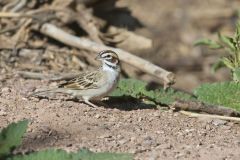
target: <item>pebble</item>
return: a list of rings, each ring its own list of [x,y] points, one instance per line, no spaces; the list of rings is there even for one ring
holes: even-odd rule
[[[153,116],[159,118],[160,117],[160,113],[159,112],[155,112],[154,111]]]
[[[173,147],[173,145],[171,144],[165,144],[163,148],[166,149],[172,149]]]
[[[133,148],[134,149],[129,149],[129,153],[135,154],[136,152],[137,154],[137,149]]]
[[[219,119],[214,119],[213,121],[212,119],[212,124],[216,126],[224,125],[228,122],[227,121]]]
[[[233,127],[232,126],[228,126],[224,125],[220,127],[225,130],[229,130]]]
[[[184,154],[183,153],[179,153],[177,154],[176,154],[174,158],[178,159],[184,156]]]
[[[195,131],[195,129],[191,128],[193,129],[186,129],[185,132],[187,133]]]
[[[94,117],[98,119],[102,116],[98,115],[100,114],[96,114]]]
[[[210,125],[208,123],[205,127],[206,130],[210,131],[211,129]]]
[[[112,117],[110,118],[109,119],[110,122],[115,122],[116,120],[116,118],[114,117]]]
[[[28,100],[26,97],[22,97],[23,102],[24,101],[28,101]]]
[[[7,112],[0,110],[0,116],[6,116],[7,114]]]
[[[119,141],[120,146],[121,145],[125,144],[130,140],[126,139],[122,139],[120,140]]]
[[[117,139],[121,139],[125,138],[121,135],[117,135],[117,137],[116,135]]]
[[[160,159],[160,156],[158,152],[156,151],[151,151],[153,152],[149,152],[149,156],[146,158],[149,160],[156,160]]]
[[[103,134],[105,135],[101,135],[96,138],[102,139],[107,138],[111,138],[112,136],[108,134]]]
[[[138,122],[140,122],[144,119],[142,117],[138,117]]]
[[[6,87],[4,87],[4,89],[3,87],[1,91],[4,93],[11,92],[10,88]]]
[[[239,140],[235,142],[237,146],[239,146],[240,148],[240,140]]]
[[[136,137],[131,137],[130,140],[132,142],[136,141]]]

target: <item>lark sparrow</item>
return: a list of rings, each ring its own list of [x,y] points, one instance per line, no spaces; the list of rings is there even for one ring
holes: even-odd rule
[[[103,63],[102,64],[97,70],[84,72],[79,74],[79,76],[71,80],[64,83],[58,85],[57,88],[41,91],[33,93],[31,96],[35,96],[40,97],[45,96],[49,94],[56,93],[61,93],[70,95],[80,100],[93,107],[97,107],[97,106],[89,101],[90,100],[99,100],[105,96],[115,88],[119,79],[120,71],[120,64],[118,56],[114,51],[108,50],[104,50],[99,53],[95,59],[99,60]]]

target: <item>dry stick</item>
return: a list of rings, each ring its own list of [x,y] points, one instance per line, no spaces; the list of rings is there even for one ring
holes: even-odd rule
[[[95,23],[93,15],[91,15],[87,9],[86,9],[84,5],[79,5],[81,4],[77,5],[77,12],[78,13],[74,12],[75,18],[76,20],[79,24],[88,34],[92,39],[93,40],[98,43],[103,44],[103,43],[99,36],[100,34],[100,33],[98,29],[94,23]]]
[[[38,73],[34,72],[23,71],[19,71],[18,74],[19,75],[24,78],[27,78],[41,80],[47,80],[54,81],[65,80],[69,80],[76,77],[79,74],[75,73],[77,74],[72,73],[68,73],[59,75],[51,74]]]
[[[176,110],[195,111],[193,112],[205,112],[210,114],[214,114],[228,116],[236,117],[240,117],[240,112],[233,110],[235,109],[227,108],[222,106],[218,106],[205,104],[201,102],[195,101],[190,101],[176,100],[171,107],[172,108],[174,108]]]
[[[17,12],[21,10],[23,8],[25,8],[23,7],[27,4],[27,0],[21,0],[9,11],[12,12]]]
[[[118,53],[120,60],[129,64],[154,76],[163,80],[164,82],[164,86],[166,87],[169,85],[173,84],[175,80],[175,75],[171,72],[169,72],[161,68],[160,67],[149,62],[128,52],[121,49],[106,46],[106,45],[96,43],[86,38],[81,38],[74,36],[51,24],[47,23],[45,25],[44,23],[40,29],[40,32],[63,43],[80,49],[84,49],[96,52],[98,52],[102,50],[112,50]]]
[[[43,79],[47,79],[50,78],[46,75],[42,73],[31,72],[23,71],[19,71],[18,74],[19,75],[24,78],[36,79],[40,80]]]
[[[12,12],[0,12],[0,17],[3,18],[10,18],[19,17],[23,17],[26,15]]]
[[[218,119],[227,120],[236,121],[240,121],[240,118],[236,117],[231,117],[216,115],[203,114],[195,113],[187,111],[181,111],[179,112],[190,117],[200,117],[205,118]]]

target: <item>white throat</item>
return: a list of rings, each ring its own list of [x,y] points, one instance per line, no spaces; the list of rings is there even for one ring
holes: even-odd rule
[[[118,72],[118,68],[116,69],[112,67],[111,67],[107,64],[103,62],[102,69],[105,71]]]
[[[102,69],[105,71],[109,71],[118,73],[120,70],[119,71],[119,66],[118,66],[115,64],[113,64],[107,61],[102,61]]]

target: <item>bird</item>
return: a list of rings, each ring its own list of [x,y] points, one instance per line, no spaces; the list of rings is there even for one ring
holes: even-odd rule
[[[101,61],[101,66],[99,66],[96,70],[92,71],[88,71],[82,72],[76,77],[72,79],[59,84],[54,88],[41,91],[35,92],[29,96],[40,97],[45,96],[49,94],[59,93],[66,94],[78,99],[83,102],[94,108],[98,106],[89,101],[92,100],[100,100],[107,95],[116,88],[117,84],[119,80],[121,68],[120,61],[118,56],[117,53],[111,50],[104,50],[100,52],[99,52],[95,59]]]

